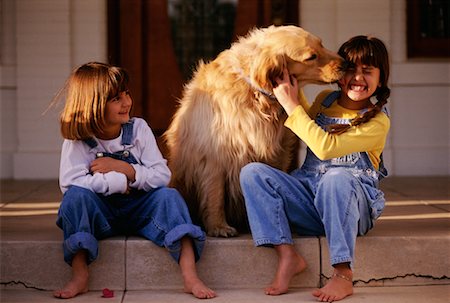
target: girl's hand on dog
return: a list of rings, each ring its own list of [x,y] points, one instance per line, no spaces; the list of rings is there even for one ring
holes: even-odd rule
[[[284,68],[282,78],[277,77],[275,80],[276,84],[273,91],[278,101],[282,106],[285,110],[289,116],[299,104],[298,98],[298,94],[299,88],[296,78],[288,73],[287,69]]]

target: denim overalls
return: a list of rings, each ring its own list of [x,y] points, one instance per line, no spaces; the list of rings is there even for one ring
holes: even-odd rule
[[[134,234],[142,236],[161,246],[166,246],[175,261],[179,261],[181,246],[180,239],[187,235],[193,239],[195,257],[197,261],[202,253],[206,236],[199,226],[193,225],[186,205],[182,197],[175,189],[164,187],[156,188],[148,192],[132,189],[129,194],[115,194],[108,196],[97,194],[88,189],[77,186],[71,186],[65,193],[58,213],[57,224],[64,231],[64,241],[63,245],[64,259],[70,265],[74,256],[79,250],[83,249],[87,251],[88,265],[98,257],[98,239],[102,239],[116,235],[129,235]],[[126,149],[113,153],[97,153],[95,157],[111,157],[133,164],[139,163],[134,156]],[[132,121],[122,126],[122,145],[126,147],[132,145],[133,133],[133,125]],[[97,147],[97,142],[93,139],[84,141],[92,148]]]
[[[374,220],[379,217],[384,207],[384,194],[378,188],[379,179],[387,173],[382,163],[378,172],[372,165],[366,152],[353,153],[345,156],[324,161],[319,160],[308,147],[306,158],[302,167],[288,174],[262,163],[250,163],[241,170],[240,181],[244,197],[253,239],[257,246],[269,246],[293,243],[290,227],[300,235],[315,236],[326,236],[328,243],[331,264],[350,262],[351,267],[354,260],[354,249],[357,235],[365,235],[373,226]],[[328,117],[321,113],[316,117],[316,123],[322,127],[328,124],[341,123],[348,123],[348,119],[340,119]],[[339,95],[337,91],[328,95],[321,104],[325,107],[329,107]]]

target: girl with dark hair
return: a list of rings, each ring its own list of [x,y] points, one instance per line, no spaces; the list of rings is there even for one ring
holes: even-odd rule
[[[342,78],[338,81],[339,91],[325,91],[319,94],[311,106],[300,96],[297,82],[285,70],[282,78],[276,79],[275,95],[289,116],[285,123],[308,146],[306,159],[301,167],[288,174],[261,163],[250,163],[241,170],[240,180],[245,200],[251,230],[255,245],[275,247],[278,257],[278,267],[273,281],[264,291],[269,295],[278,295],[287,292],[291,278],[305,269],[306,263],[302,256],[294,249],[291,229],[301,235],[312,236],[326,236],[330,257],[334,272],[325,286],[312,292],[318,301],[329,302],[340,300],[353,293],[353,271],[356,237],[368,233],[383,210],[385,201],[383,192],[378,188],[379,180],[387,174],[383,164],[382,155],[390,125],[385,106],[391,90],[387,86],[389,74],[389,60],[387,51],[382,41],[376,38],[367,36],[356,36],[344,43],[338,53],[348,61],[348,68]]]

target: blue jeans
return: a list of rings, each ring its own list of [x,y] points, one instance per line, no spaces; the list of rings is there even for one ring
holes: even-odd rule
[[[372,218],[370,204],[367,200],[365,185],[355,176],[347,170],[341,167],[331,168],[323,174],[319,174],[298,169],[290,175],[265,164],[259,163],[250,163],[241,170],[240,179],[252,234],[255,245],[260,246],[270,246],[284,244],[293,244],[291,228],[300,235],[313,236],[320,236],[325,235],[328,242],[331,265],[348,262],[352,265],[354,258],[354,249],[357,235],[364,235],[372,226]]]
[[[200,257],[206,238],[205,233],[197,226],[193,225],[186,205],[182,197],[175,189],[163,187],[149,192],[137,191],[129,195],[122,195],[102,196],[82,187],[72,186],[64,195],[58,214],[57,225],[63,229],[64,235],[63,251],[65,261],[70,265],[74,256],[78,251],[83,249],[87,251],[88,265],[98,257],[98,240],[117,235],[127,235],[134,234],[142,236],[161,246],[166,246],[175,261],[179,261],[181,246],[181,238],[187,236],[192,238],[196,261]]]

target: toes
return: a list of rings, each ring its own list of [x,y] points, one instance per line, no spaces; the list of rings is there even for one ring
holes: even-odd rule
[[[281,295],[287,292],[287,290],[284,291],[284,290],[274,287],[267,287],[264,291],[266,295],[270,295],[274,296]]]
[[[68,299],[74,297],[73,293],[69,291],[61,291],[59,297],[60,298],[64,299]]]
[[[273,291],[273,289],[271,288],[266,288],[264,291],[266,295],[271,295]]]
[[[208,291],[207,297],[208,299],[213,298],[217,297],[216,296],[216,293],[213,291],[209,292]]]
[[[314,290],[312,294],[313,294],[313,296],[317,297],[317,301],[324,302],[328,302],[328,295],[320,290],[321,289],[318,289]]]
[[[195,293],[193,293],[196,298],[201,299],[208,299],[216,297],[216,295],[214,291],[210,290],[203,290]]]
[[[312,295],[316,297],[320,297],[322,294],[322,292],[318,289],[317,289],[313,291],[312,294]]]
[[[61,292],[59,291],[55,291],[54,293],[53,291],[53,296],[57,298],[61,298]]]
[[[317,301],[324,302],[333,302],[338,299],[337,298],[335,295],[330,295],[319,290],[317,290],[313,292],[313,294],[316,298],[317,296]]]
[[[213,298],[217,295],[211,290],[207,290],[209,291],[204,291],[203,294],[203,298],[208,299]]]

